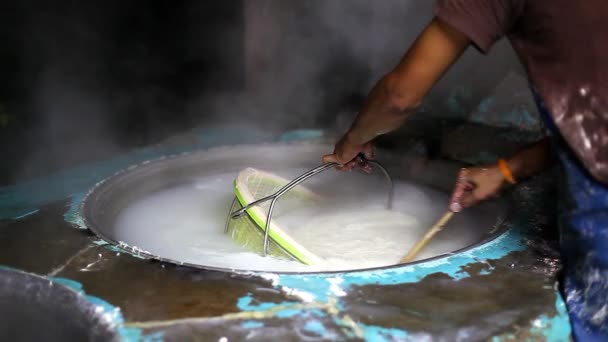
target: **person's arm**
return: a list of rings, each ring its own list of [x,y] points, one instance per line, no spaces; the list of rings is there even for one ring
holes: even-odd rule
[[[499,166],[495,165],[490,166],[469,168],[461,170],[450,201],[450,210],[454,212],[458,212],[479,202],[498,195],[500,191],[509,186],[510,184],[505,177]],[[544,139],[527,147],[506,160],[507,167],[511,172],[514,179],[518,181],[532,176],[544,170],[551,162],[550,145],[548,139]]]
[[[372,90],[364,106],[345,135],[338,142],[333,153],[323,157],[323,162],[335,162],[343,164],[347,164],[347,168],[354,166],[353,159],[360,153],[364,153],[367,157],[371,157],[371,141],[376,137],[399,128],[419,105],[425,96],[444,73],[459,57],[470,44],[470,40],[464,35],[450,26],[435,18],[431,21],[404,56],[397,67],[379,81]]]

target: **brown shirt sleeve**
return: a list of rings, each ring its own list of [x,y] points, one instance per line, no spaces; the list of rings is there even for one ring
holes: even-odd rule
[[[522,11],[524,6],[525,0],[438,0],[435,7],[435,15],[441,20],[468,36],[476,47],[484,53],[487,53],[495,42],[511,31]]]

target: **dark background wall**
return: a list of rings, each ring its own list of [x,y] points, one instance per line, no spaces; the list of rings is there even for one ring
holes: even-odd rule
[[[193,127],[246,122],[272,131],[308,127],[341,128],[355,112],[374,82],[391,68],[432,16],[432,1],[402,1],[324,0],[138,1],[45,1],[28,0],[0,3],[0,152],[3,159],[0,178],[4,184],[95,159],[101,159],[129,148],[150,144]],[[437,87],[425,105],[427,116],[456,117],[473,108],[510,70],[519,70],[509,46],[501,43],[490,57],[484,58],[471,49]],[[450,103],[459,92],[463,94],[457,111]]]

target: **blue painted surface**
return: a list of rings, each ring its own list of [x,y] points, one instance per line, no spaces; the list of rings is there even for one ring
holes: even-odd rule
[[[291,309],[290,306],[297,306],[300,304],[297,302],[265,303],[251,304],[254,300],[251,294],[248,294],[238,299],[237,303],[237,307],[242,311],[264,311],[276,308],[277,307],[285,307],[285,309],[277,312],[276,316],[280,318],[284,318],[291,317],[300,313],[302,311],[300,310]]]
[[[81,283],[75,281],[70,279],[55,277],[49,277],[50,280],[61,285],[68,287],[86,297],[90,303],[97,307],[97,314],[102,316],[115,327],[122,340],[126,342],[135,341],[140,341],[142,337],[142,333],[141,329],[131,328],[126,328],[124,325],[124,320],[120,308],[114,306],[100,298],[86,294]]]
[[[533,325],[531,332],[536,335],[546,337],[546,341],[555,342],[568,341],[571,334],[571,328],[564,301],[558,296],[555,304],[558,314],[552,318],[542,314]]]
[[[478,112],[479,110],[480,114],[485,114],[490,108],[494,102],[495,99],[493,97],[489,97],[481,101],[478,107]]]
[[[513,128],[530,133],[536,131],[542,131],[542,122],[535,108],[533,98],[530,92],[527,90],[525,91],[511,92],[507,94],[499,92],[495,95],[488,96],[481,101],[473,112],[468,117],[468,121],[496,127]]]
[[[521,241],[523,236],[520,230],[514,227],[496,239],[488,243],[465,252],[440,259],[416,265],[407,265],[389,269],[329,274],[268,274],[260,273],[259,275],[272,281],[275,286],[285,291],[309,300],[315,303],[328,303],[335,301],[338,309],[342,309],[339,299],[354,285],[366,285],[370,284],[385,285],[409,283],[417,282],[431,274],[439,272],[445,273],[457,280],[469,277],[468,273],[463,270],[468,264],[493,259],[499,259],[511,252],[524,250],[526,248]],[[551,317],[544,315],[540,316],[536,321],[540,322],[536,333],[553,338],[557,341],[567,339],[570,333],[570,327],[567,315],[564,310],[564,302],[556,290],[556,307],[558,314]],[[402,339],[408,337],[408,332],[397,329],[387,329],[383,327],[359,324],[359,328],[363,330],[365,339],[371,341],[385,341],[391,338]],[[253,298],[249,294],[239,299],[237,305],[241,311],[254,311],[267,310],[281,306],[298,305],[292,302],[274,303],[262,303],[255,305],[251,305]],[[307,309],[302,308],[288,312],[290,315],[303,314]],[[342,319],[334,316],[336,323],[340,324]]]
[[[364,325],[364,340],[371,342],[381,342],[399,340],[403,340],[408,338],[408,333],[401,330],[381,327]]]
[[[323,324],[320,322],[316,320],[310,320],[305,323],[305,324],[303,328],[305,330],[316,334],[320,336],[324,336],[327,332]]]
[[[69,209],[65,212],[63,216],[65,221],[70,223],[74,226],[83,229],[87,229],[83,218],[80,213],[80,207],[86,195],[87,194],[83,192],[71,194]]]
[[[18,215],[13,218],[14,219],[21,219],[27,217],[31,215],[33,215],[39,212],[39,209],[33,209],[35,210],[28,211],[24,213]]]
[[[71,197],[70,206],[64,216],[65,220],[77,226],[84,227],[79,209],[85,192],[99,181],[128,166],[164,155],[227,144],[271,141],[276,138],[264,132],[240,131],[220,130],[199,132],[198,145],[182,148],[153,148],[140,150],[105,162],[90,164],[17,185],[0,189],[0,218],[17,218],[36,210],[40,206],[46,203]],[[317,304],[333,304],[339,310],[343,309],[340,299],[352,286],[374,284],[385,285],[417,282],[429,275],[438,272],[446,273],[457,281],[470,276],[463,270],[466,265],[490,259],[498,259],[511,252],[525,249],[520,230],[514,227],[500,237],[484,245],[462,253],[417,265],[409,265],[386,269],[345,273],[323,274],[279,274],[259,273],[255,274],[272,281],[275,287],[302,298],[306,302]],[[238,300],[237,307],[243,311],[264,311],[275,308],[279,305],[286,308],[276,313],[277,317],[290,318],[300,314],[313,312],[319,316],[327,316],[327,312],[312,305],[311,309],[293,308],[289,306],[302,307],[300,302],[266,303],[252,304],[253,298],[249,293]],[[557,338],[569,335],[570,327],[563,309],[564,303],[558,293],[556,305],[559,314],[553,317],[540,316],[542,333],[549,338]],[[367,341],[383,341],[390,337],[401,339],[407,338],[409,332],[370,325],[357,324]],[[287,141],[299,140],[308,137],[316,138],[322,134],[309,131],[301,131],[297,133],[283,135],[280,139]],[[127,329],[123,332],[127,341],[142,339],[141,333]],[[91,298],[113,314],[117,313],[115,308],[99,299]],[[342,317],[334,317],[335,322],[341,325],[346,325]],[[312,323],[309,328],[318,330],[322,328]],[[121,252],[133,253],[111,246],[107,246]],[[122,316],[116,318],[122,325]],[[255,323],[247,320],[247,326]]]
[[[455,115],[460,117],[464,117],[468,113],[470,109],[468,105],[472,97],[473,93],[471,88],[467,86],[457,86],[452,89],[446,101],[447,106],[451,115]]]
[[[68,198],[73,194],[84,193],[94,186],[98,182],[129,166],[148,160],[155,159],[162,156],[175,154],[222,145],[229,145],[251,143],[270,142],[276,139],[275,135],[269,132],[248,128],[226,128],[204,129],[193,133],[195,143],[187,146],[158,146],[140,149],[122,155],[107,161],[92,163],[57,172],[51,175],[37,178],[15,185],[0,188],[0,219],[13,219],[22,217],[36,210],[40,207],[51,202]]]
[[[246,321],[242,323],[241,322],[241,327],[245,329],[253,329],[260,328],[264,326],[264,324],[263,322],[255,321]]]
[[[275,285],[291,289],[306,289],[306,293],[318,301],[326,302],[332,297],[339,296],[340,289],[344,290],[354,285],[365,285],[369,284],[388,285],[418,282],[428,275],[439,272],[444,273],[457,280],[470,276],[462,268],[468,264],[490,259],[498,259],[511,252],[525,249],[525,246],[521,243],[522,235],[517,229],[511,229],[503,235],[488,243],[465,252],[449,256],[444,258],[418,264],[366,271],[359,271],[344,273],[300,274],[281,274],[265,275],[266,279],[271,277]]]
[[[165,333],[161,331],[162,332],[158,332],[143,336],[144,337],[140,340],[143,342],[161,342],[165,339],[164,338]]]

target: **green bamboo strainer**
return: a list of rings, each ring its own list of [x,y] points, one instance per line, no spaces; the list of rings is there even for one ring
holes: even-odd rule
[[[228,217],[226,231],[235,242],[259,254],[264,254],[265,244],[265,235],[268,212],[271,202],[267,201],[245,208],[249,204],[274,194],[290,182],[277,175],[251,168],[247,168],[239,173],[234,182],[234,188],[235,198],[230,209],[230,214],[244,209],[243,214],[235,218]],[[267,253],[275,257],[286,259],[293,259],[309,265],[319,263],[321,259],[296,241],[276,220],[270,221],[268,236],[268,241],[266,245]],[[303,186],[297,186],[284,194],[281,200],[290,201],[300,201],[304,204],[320,200],[319,196]]]
[[[232,203],[226,223],[225,231],[237,243],[265,256],[270,255],[281,258],[293,259],[309,265],[321,263],[322,259],[297,242],[288,231],[271,219],[277,199],[298,201],[303,204],[320,200],[319,196],[299,184],[311,177],[326,170],[341,165],[336,163],[326,163],[308,171],[291,181],[270,173],[250,168],[241,171],[235,180],[234,187],[235,198]],[[378,162],[364,159],[361,155],[360,162],[370,163],[382,171],[389,184],[389,191],[387,208],[391,210],[394,192],[392,179],[386,169]]]

